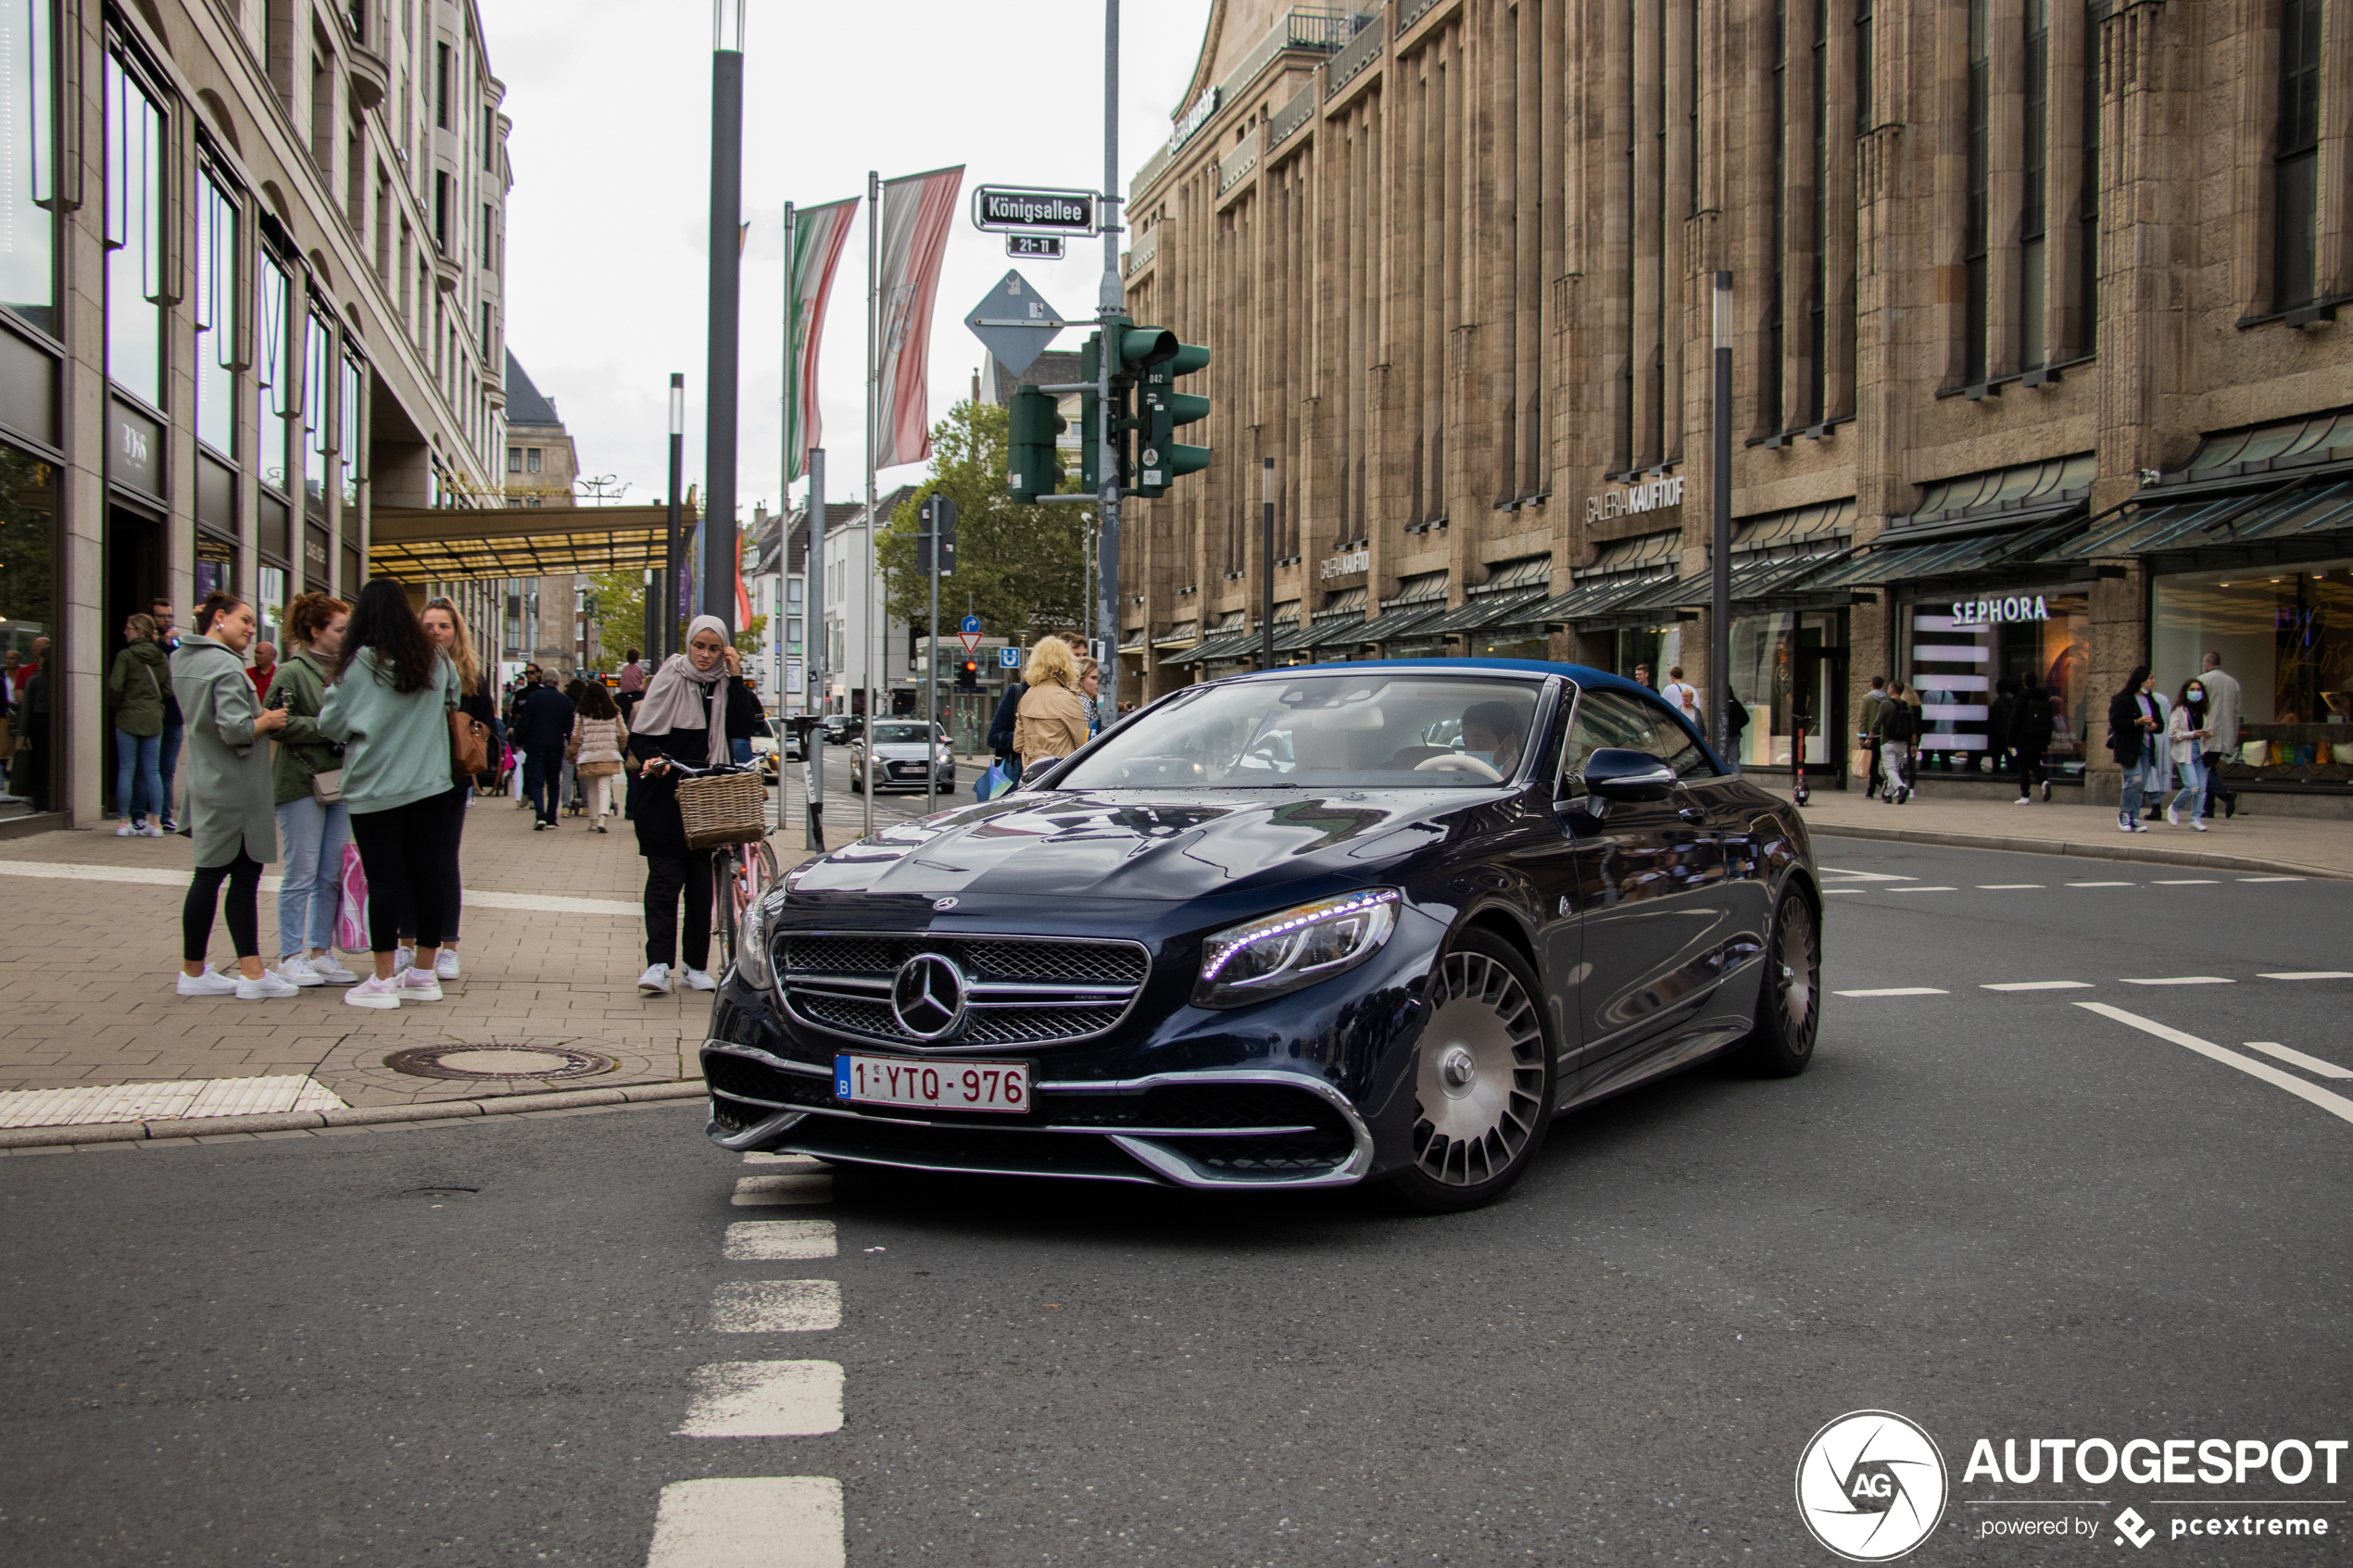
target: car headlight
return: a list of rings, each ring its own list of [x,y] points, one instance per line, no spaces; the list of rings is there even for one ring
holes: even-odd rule
[[[773,969],[768,945],[770,922],[774,912],[774,905],[782,899],[780,891],[771,893],[754,901],[745,913],[737,933],[735,967],[738,975],[749,985],[764,992],[772,985]]]
[[[1211,1008],[1236,1008],[1302,989],[1357,965],[1380,948],[1394,930],[1401,896],[1397,889],[1381,887],[1314,902],[1223,930],[1207,938],[1193,998],[1195,1005]]]

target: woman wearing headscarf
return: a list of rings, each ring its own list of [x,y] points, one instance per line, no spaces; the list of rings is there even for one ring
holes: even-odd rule
[[[263,967],[258,954],[258,894],[262,867],[278,859],[271,755],[262,739],[284,729],[286,710],[261,709],[243,660],[258,627],[253,608],[231,593],[209,594],[195,618],[197,635],[184,639],[170,657],[172,682],[185,720],[189,767],[189,823],[196,869],[182,907],[183,962],[176,991],[182,996],[233,995],[246,1000],[297,996],[299,988]],[[227,882],[226,915],[240,970],[233,979],[205,963],[220,888]]]
[[[687,847],[676,797],[678,769],[691,771],[732,761],[731,739],[759,734],[763,719],[760,702],[740,674],[740,659],[721,621],[709,615],[695,618],[688,627],[686,651],[665,660],[649,682],[630,724],[628,750],[641,764],[635,825],[640,852],[648,863],[644,897],[648,966],[637,984],[642,994],[668,994],[671,967],[682,954],[678,909],[682,892],[687,911],[683,941],[686,985],[692,990],[715,990],[716,983],[707,972],[713,897],[711,853]]]

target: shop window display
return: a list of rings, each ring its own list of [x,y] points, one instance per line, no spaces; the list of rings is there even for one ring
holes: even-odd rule
[[[2353,559],[2309,564],[2300,570],[2259,569],[2158,577],[2154,583],[2151,637],[2152,665],[2160,685],[2169,691],[2200,670],[2204,654],[2220,653],[2222,669],[2240,682],[2242,733],[2234,739],[2235,763],[2265,781],[2340,785],[2353,780]]]
[[[52,687],[46,719],[32,712],[38,694],[29,692],[33,667],[55,662],[47,643],[56,627],[54,555],[56,541],[57,472],[45,460],[0,445],[0,678],[7,684],[10,714],[0,729],[0,820],[48,809],[60,744],[57,727],[64,709]]]
[[[1806,732],[1804,756],[1807,768],[1835,771],[1844,759],[1844,613],[1834,611],[1735,616],[1730,635],[1732,690],[1748,712],[1749,721],[1740,739],[1739,760],[1745,766],[1793,767],[1798,721],[1802,719]]]
[[[2090,684],[2089,593],[2079,587],[2012,591],[1903,606],[1897,673],[1920,691],[1922,731],[1917,745],[1923,768],[1951,771],[1994,771],[2004,769],[2007,737],[1990,733],[2006,680],[2016,682],[2021,694],[2039,689],[2052,705],[2054,731],[2045,763],[2054,777],[2082,777],[2087,762],[2085,741],[2094,706]]]

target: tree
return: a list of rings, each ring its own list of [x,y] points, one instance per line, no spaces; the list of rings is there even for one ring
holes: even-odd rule
[[[617,668],[629,647],[646,648],[646,588],[641,571],[586,573],[587,592],[595,606],[601,661],[606,668]]]
[[[1023,631],[1063,630],[1080,625],[1086,594],[1083,544],[1086,508],[1071,505],[1018,506],[1006,496],[1008,413],[993,404],[960,400],[933,432],[934,455],[930,476],[877,533],[877,554],[885,577],[887,614],[922,630],[929,611],[929,581],[916,571],[921,504],[937,493],[949,495],[959,509],[955,574],[941,583],[941,621],[951,632],[969,602],[988,634],[1009,636]]]

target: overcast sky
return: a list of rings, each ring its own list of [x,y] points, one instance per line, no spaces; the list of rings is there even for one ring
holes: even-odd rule
[[[1037,0],[1018,6],[961,0],[747,0],[744,215],[751,226],[743,271],[738,494],[745,514],[781,493],[782,203],[813,206],[862,194],[870,168],[887,178],[963,163],[967,170],[932,322],[929,418],[935,424],[968,390],[983,353],[962,320],[1014,265],[1067,320],[1092,314],[1101,278],[1100,241],[1075,242],[1064,262],[1011,261],[1000,237],[972,228],[968,193],[979,183],[1093,188],[1101,177],[1102,0]],[[494,72],[508,85],[503,109],[513,120],[506,282],[509,345],[574,435],[583,473],[618,475],[631,502],[656,502],[666,493],[668,375],[686,375],[686,480],[703,478],[711,52],[710,9],[677,0],[481,0]],[[1167,136],[1170,113],[1196,61],[1210,0],[1132,0],[1123,6],[1121,166],[1125,181]],[[838,501],[862,495],[865,230],[862,214],[835,278],[820,381],[830,496]],[[912,466],[884,472],[882,487],[922,474]]]

